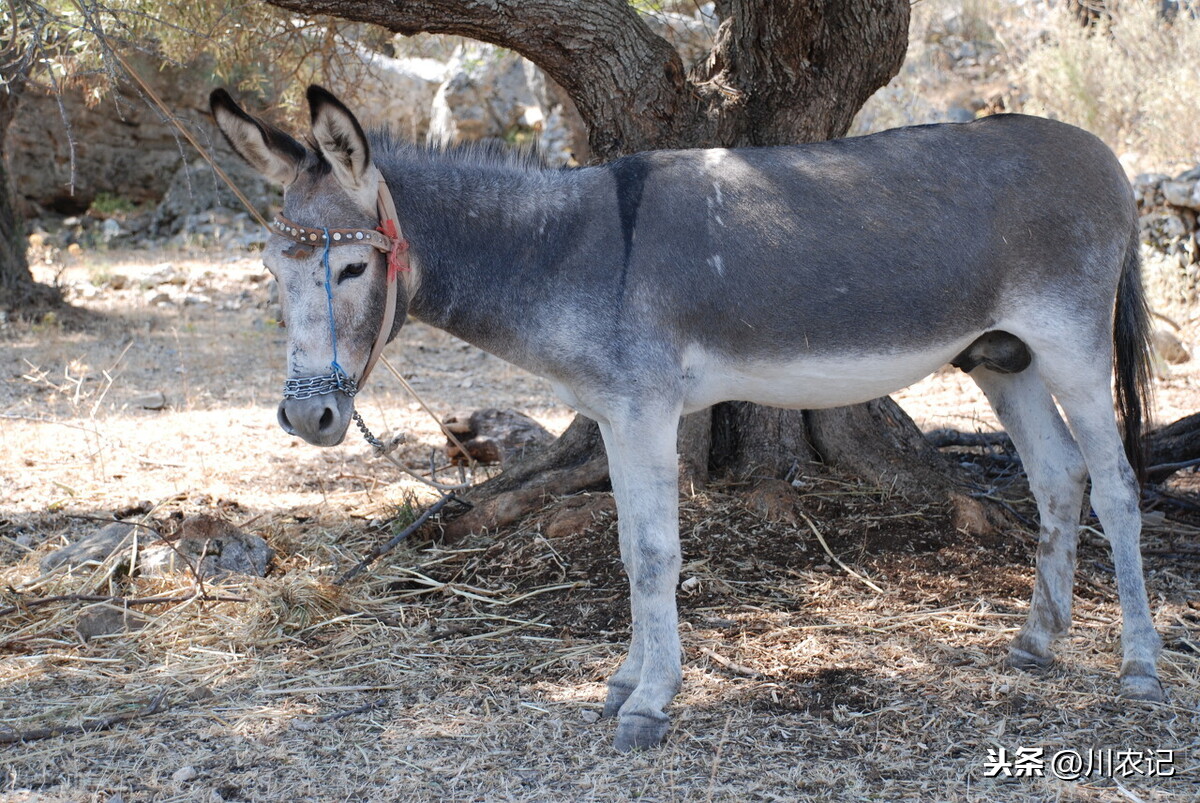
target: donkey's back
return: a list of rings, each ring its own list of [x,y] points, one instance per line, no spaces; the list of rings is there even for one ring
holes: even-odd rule
[[[899,351],[960,337],[993,325],[1016,305],[1028,304],[1033,296],[1072,296],[1099,309],[1110,304],[1135,215],[1130,189],[1112,153],[1092,135],[1062,123],[1019,115],[1002,115],[963,125],[920,126],[863,137],[794,147],[654,152],[627,157],[605,168],[617,203],[609,202],[610,237],[622,245],[609,249],[623,284],[623,303],[639,304],[669,318],[669,328],[704,347],[739,357],[773,358],[803,350],[823,353],[858,352],[867,326],[876,345]]]

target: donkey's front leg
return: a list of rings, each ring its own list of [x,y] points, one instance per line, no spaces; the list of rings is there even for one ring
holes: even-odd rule
[[[602,426],[617,505],[622,558],[631,588],[632,638],[629,657],[610,681],[606,713],[620,712],[615,747],[622,752],[656,745],[664,739],[670,720],[663,710],[679,689],[681,681],[681,656],[675,596],[681,562],[678,534],[678,503],[676,437],[679,414],[677,410],[651,415],[642,410]]]

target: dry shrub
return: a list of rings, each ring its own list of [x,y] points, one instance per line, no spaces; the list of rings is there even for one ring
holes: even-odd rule
[[[1159,14],[1159,2],[1125,0],[1110,22],[1088,30],[1063,8],[1055,10],[1045,44],[1032,50],[1015,72],[1025,92],[1024,111],[1060,119],[1092,131],[1121,153],[1131,152],[1132,161],[1144,169],[1152,165],[1160,169],[1187,160],[1188,167],[1200,160],[1200,70],[1200,21],[1184,10],[1165,21]]]
[[[983,115],[1000,109],[1050,117],[1077,125],[1097,134],[1135,169],[1168,171],[1200,163],[1200,68],[1200,19],[1186,7],[1165,19],[1156,0],[1125,0],[1107,23],[1086,29],[1062,3],[1053,8],[1040,3],[993,0],[925,0],[914,5],[908,53],[900,74],[868,101],[853,124],[853,135],[900,126],[962,119],[963,110]],[[964,43],[974,56],[963,59]]]

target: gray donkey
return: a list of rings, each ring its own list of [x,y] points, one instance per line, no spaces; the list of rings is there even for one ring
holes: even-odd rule
[[[278,416],[283,429],[319,446],[339,444],[353,415],[353,394],[408,313],[549,380],[566,403],[600,424],[618,508],[620,550],[631,588],[632,640],[628,656],[609,682],[605,713],[619,716],[615,746],[622,751],[656,745],[668,731],[667,706],[681,685],[681,655],[675,596],[681,560],[678,532],[676,431],[680,416],[727,399],[804,409],[859,403],[907,386],[949,362],[970,372],[1020,451],[1042,519],[1030,616],[1008,650],[1011,665],[1043,668],[1070,623],[1078,525],[1086,480],[1092,478],[1091,501],[1112,547],[1123,620],[1121,692],[1130,699],[1162,700],[1156,666],[1158,647],[1141,565],[1138,473],[1143,406],[1148,386],[1148,312],[1141,288],[1135,206],[1128,183],[1112,153],[1094,136],[1063,123],[1008,114],[965,124],[922,126],[803,146],[647,152],[593,167],[554,170],[483,150],[435,150],[399,143],[382,131],[366,136],[353,114],[326,90],[308,88],[313,135],[308,146],[247,114],[221,89],[210,97],[214,119],[239,155],[286,190],[263,260],[279,282],[288,334],[288,378]],[[1125,444],[1114,412],[1113,366]]]

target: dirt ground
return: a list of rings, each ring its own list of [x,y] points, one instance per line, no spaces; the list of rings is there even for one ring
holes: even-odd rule
[[[350,437],[339,447],[321,450],[286,436],[275,423],[284,341],[262,268],[255,259],[218,254],[89,254],[58,276],[84,314],[31,325],[9,320],[0,331],[0,606],[0,673],[0,731],[30,738],[0,747],[0,801],[651,800],[1191,801],[1200,798],[1200,521],[1194,478],[1181,474],[1166,490],[1184,500],[1147,503],[1144,549],[1152,605],[1165,646],[1160,667],[1170,700],[1158,705],[1116,700],[1119,626],[1112,563],[1092,519],[1082,535],[1075,621],[1054,668],[1039,676],[1002,667],[1004,648],[1028,610],[1036,532],[1026,527],[974,538],[955,531],[946,515],[815,466],[766,514],[744,487],[721,483],[681,500],[685,578],[679,591],[686,675],[665,747],[629,757],[612,752],[613,723],[599,718],[605,687],[628,639],[628,607],[610,495],[599,493],[554,501],[510,531],[447,543],[429,526],[344,589],[330,582],[436,498]],[[119,515],[157,527],[197,511],[218,515],[269,541],[277,556],[269,577],[205,588],[239,601],[144,605],[98,632],[93,622],[113,603],[72,600],[29,606],[48,595],[188,596],[192,579],[128,577],[114,561],[70,574],[40,574],[38,560]],[[439,414],[512,406],[560,432],[571,419],[543,382],[428,327],[410,323],[388,357]],[[414,470],[425,470],[443,444],[434,422],[382,369],[359,404],[375,430],[406,435],[397,455]],[[923,427],[987,431],[997,426],[968,380],[946,372],[897,397]],[[997,448],[979,460],[978,488],[1028,518],[1033,509],[1012,456]],[[1200,408],[1200,370],[1183,365],[1159,383],[1157,416],[1165,422]],[[1126,758],[1111,770],[1056,777],[1052,756]],[[1045,758],[993,778],[1001,749]],[[111,728],[83,733],[38,734],[105,720]]]

